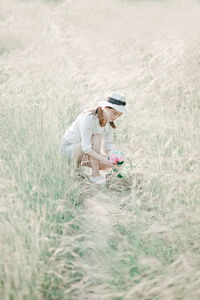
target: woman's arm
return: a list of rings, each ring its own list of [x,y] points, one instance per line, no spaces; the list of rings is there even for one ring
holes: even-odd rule
[[[113,129],[111,128],[109,128],[109,130],[106,134],[103,139],[103,147],[106,154],[107,154],[107,156],[110,151],[115,149],[115,146],[113,140]]]
[[[104,164],[109,165],[107,166],[112,166],[112,163],[109,162],[107,157],[98,153],[92,149],[92,142],[91,144],[92,136],[92,117],[90,116],[84,115],[80,122],[81,146],[82,150],[82,151],[87,154],[91,156],[99,161]]]
[[[102,163],[111,167],[113,166],[113,164],[109,162],[107,157],[96,152],[97,151],[91,150],[88,154]]]

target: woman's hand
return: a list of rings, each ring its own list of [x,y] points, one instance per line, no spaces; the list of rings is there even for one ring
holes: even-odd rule
[[[109,168],[113,167],[113,164],[110,162],[109,161],[107,156],[106,155],[100,154],[96,152],[93,150],[91,150],[88,154],[97,160],[101,163],[107,166],[107,167],[111,167]]]

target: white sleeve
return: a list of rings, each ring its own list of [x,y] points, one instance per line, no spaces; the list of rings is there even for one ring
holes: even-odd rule
[[[104,149],[110,151],[115,149],[115,146],[113,142],[113,131],[114,131],[111,127],[108,132],[106,134],[103,139],[103,145]]]
[[[92,137],[92,115],[91,117],[86,114],[87,115],[84,115],[80,121],[80,127],[81,143],[81,147],[83,152],[85,153],[89,153],[92,149],[92,141],[91,143]]]

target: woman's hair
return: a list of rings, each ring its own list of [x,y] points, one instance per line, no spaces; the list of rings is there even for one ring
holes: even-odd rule
[[[98,119],[99,119],[99,123],[101,127],[104,127],[106,123],[106,121],[103,116],[103,111],[101,107],[99,107],[89,110],[83,112],[87,113],[85,112],[90,112],[90,115],[97,115]],[[114,129],[116,128],[116,124],[115,126],[114,122],[109,122],[110,126]],[[113,108],[108,106],[109,109],[113,109]]]

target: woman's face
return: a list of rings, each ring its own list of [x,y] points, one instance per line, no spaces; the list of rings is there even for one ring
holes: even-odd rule
[[[105,107],[104,110],[104,115],[107,121],[109,122],[113,122],[119,117],[123,114],[122,113],[118,111],[113,108]]]

